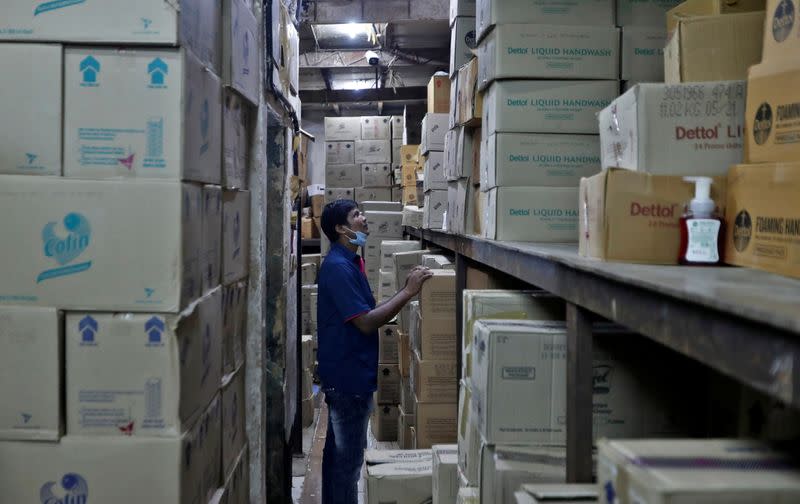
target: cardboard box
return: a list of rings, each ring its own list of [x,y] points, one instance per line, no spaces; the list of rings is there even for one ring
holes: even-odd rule
[[[381,201],[386,202],[391,201],[391,189],[387,187],[356,187],[354,190],[354,198],[357,202],[372,201]],[[393,212],[396,213],[400,212]]]
[[[223,5],[222,37],[223,61],[221,75],[226,86],[231,87],[237,91],[254,106],[259,105],[261,76],[260,67],[260,51],[256,49],[261,38],[259,31],[259,24],[252,10],[246,4],[244,0],[224,0]]]
[[[301,267],[301,285],[311,285],[316,284],[317,274],[318,270],[316,264],[312,263],[304,263]]]
[[[420,318],[412,323],[418,324],[410,336],[412,347],[417,354],[419,354],[421,359],[432,360],[439,360],[451,362],[457,358],[457,350],[455,320],[450,319]],[[420,306],[425,307],[422,302]]]
[[[424,403],[453,404],[455,410],[458,399],[457,365],[455,360],[448,361],[432,360],[421,360],[419,355],[415,353],[411,363],[411,386],[417,401],[417,405]],[[455,420],[455,411],[452,416]]]
[[[414,205],[412,206],[405,206],[403,212],[403,220],[402,222],[404,226],[417,227],[422,227],[424,214],[423,209]],[[417,201],[420,194],[416,194],[414,200]],[[411,189],[403,187],[405,200],[405,195],[406,189]],[[418,189],[421,193],[421,188]],[[424,199],[424,194],[421,198]]]
[[[56,306],[62,308],[79,309],[177,312],[200,295],[200,253],[202,246],[201,187],[173,182],[142,181],[95,181],[7,175],[0,186],[0,228],[16,238],[6,246],[7,255],[18,259],[0,266],[0,275],[4,280],[0,292],[0,304]]]
[[[217,73],[219,71],[221,56],[221,3],[202,0],[182,0],[179,8],[165,8],[162,1],[130,2],[121,0],[85,5],[81,2],[44,2],[34,5],[29,0],[5,0],[3,18],[0,22],[0,40],[51,41],[57,40],[72,43],[113,44],[149,44],[169,46],[187,46]]]
[[[416,411],[416,399],[411,384],[409,369],[405,370],[406,375],[402,377],[401,384],[401,396],[400,407],[406,412],[413,415]],[[407,352],[413,359],[413,352],[409,353]],[[407,337],[405,343],[408,344],[407,341]],[[410,424],[413,425],[413,420]],[[403,371],[401,366],[401,373]]]
[[[240,454],[245,447],[247,439],[245,423],[245,404],[244,367],[240,367],[234,374],[226,375],[222,382],[221,392],[222,410],[222,464],[223,474],[227,474],[235,468],[235,464]]]
[[[700,16],[714,16],[724,14],[732,14],[744,12],[763,11],[765,8],[765,0],[737,0],[733,1],[725,0],[685,0],[667,12],[666,16],[667,32],[672,34],[680,20]]]
[[[62,117],[63,49],[60,45],[3,44],[0,48],[0,66],[4,68],[15,68],[15,72],[4,72],[0,77],[0,87],[3,91],[0,101],[0,116],[13,119],[0,122],[0,173],[15,174],[62,175]]]
[[[413,428],[415,433],[415,447],[419,449],[429,448],[436,444],[449,444],[456,443],[457,439],[457,404],[448,404],[418,403],[417,406],[415,424]]]
[[[222,176],[222,185],[229,189],[246,189],[248,180],[248,163],[250,143],[250,111],[238,94],[225,87],[223,91],[223,100],[222,153],[223,157]]]
[[[342,165],[351,165],[356,163],[355,158],[355,142],[351,141],[340,141],[334,142],[330,141],[326,143],[326,166],[331,164]]]
[[[475,175],[479,173],[480,152],[482,151],[480,144],[481,140],[480,131],[470,128],[465,127],[460,132],[458,138],[458,144],[456,148],[456,170],[454,174],[460,179],[466,178],[471,179],[471,183],[477,184],[480,178]]]
[[[223,235],[222,268],[222,280],[225,285],[241,280],[247,277],[249,273],[250,225],[250,193],[246,191],[225,191],[223,193],[223,212],[222,231]]]
[[[417,504],[423,502],[430,501],[432,497],[432,461],[427,461],[415,462],[367,465],[366,497],[367,504],[377,504],[389,502],[400,504]]]
[[[472,392],[468,382],[462,380],[460,387],[458,427],[458,444],[459,448],[458,455],[459,459],[458,463],[459,471],[468,486],[478,487],[480,480],[480,471],[481,439],[477,426],[473,418]]]
[[[622,27],[631,26],[664,26],[666,13],[671,9],[680,4],[683,0],[616,0],[616,13],[617,25]]]
[[[355,140],[361,139],[361,117],[325,117],[325,141],[344,141],[355,142]]]
[[[525,504],[543,504],[555,502],[562,504],[580,504],[590,502],[598,502],[598,495],[597,485],[593,484],[523,484],[518,492],[514,494],[518,503]]]
[[[393,254],[394,262],[394,269],[396,281],[398,288],[405,285],[407,277],[411,270],[415,267],[421,264],[421,256],[431,252],[428,250],[413,250],[415,251],[403,252],[398,252]]]
[[[356,139],[365,140],[389,140],[393,138],[392,131],[391,116],[365,116],[360,118],[360,137]]]
[[[682,499],[688,502],[698,502],[704,499],[715,502],[732,502],[737,500],[744,503],[768,502],[772,500],[792,502],[800,497],[800,479],[795,471],[784,468],[789,461],[785,454],[773,450],[768,445],[752,440],[723,439],[693,440],[644,440],[604,440],[599,443],[598,465],[598,488],[613,493],[621,504],[633,503],[637,499],[644,499],[648,502],[674,503]],[[634,464],[633,460],[646,460],[650,463]],[[684,461],[679,464],[669,464],[665,461]],[[713,464],[701,463],[713,459]]]
[[[392,149],[390,140],[356,140],[355,145],[355,162],[360,164],[371,163],[380,163],[391,164]]]
[[[427,254],[422,256],[422,266],[434,270],[440,270],[444,269],[451,270],[455,270],[455,265],[447,256],[438,254]]]
[[[481,450],[480,475],[480,486],[481,502],[515,503],[514,493],[525,483],[563,483],[566,478],[566,451],[564,447],[546,446],[529,446],[483,445]]]
[[[376,300],[381,303],[390,299],[394,296],[397,291],[394,287],[395,280],[393,272],[386,272],[381,269],[379,272],[379,283],[378,292]]]
[[[574,242],[578,240],[578,188],[546,187],[497,187],[486,193],[488,197],[487,206],[484,210],[483,229],[483,236],[488,239],[513,241],[558,242]]]
[[[450,0],[449,11],[449,26],[452,27],[457,17],[466,16],[470,16],[474,17],[476,14],[476,0]]]
[[[432,462],[432,452],[430,449],[418,450],[408,450],[402,449],[398,450],[380,449],[366,449],[364,456],[367,466],[378,464],[401,463],[424,462]]]
[[[396,143],[400,144],[402,143],[403,133],[405,126],[405,121],[404,116],[400,115],[395,116],[391,116],[391,139],[399,141]]]
[[[426,192],[432,190],[447,190],[447,180],[445,175],[444,152],[429,151],[424,164],[423,175],[423,190]]]
[[[324,204],[326,205],[331,202],[343,199],[353,200],[355,196],[354,195],[354,188],[330,188],[325,190]]]
[[[445,114],[445,119],[449,109],[450,95],[450,79],[445,75],[434,75],[428,83],[427,92],[427,113],[440,113]]]
[[[746,117],[747,124],[745,156],[746,162],[752,163],[771,162],[792,162],[800,159],[800,123],[797,119],[800,115],[800,94],[797,84],[800,74],[800,65],[776,59],[754,66],[749,69]]]
[[[479,488],[473,487],[460,487],[457,495],[456,504],[480,504],[480,493]]]
[[[662,27],[649,27],[627,26],[622,29],[622,54],[621,79],[626,80],[631,80],[639,82],[664,82],[664,47],[667,43],[667,31]]]
[[[592,0],[588,2],[581,2],[565,4],[556,0],[546,0],[532,4],[525,0],[478,0],[476,25],[477,25],[478,40],[482,40],[493,26],[516,23],[539,23],[543,25],[573,25],[596,26],[613,26],[615,22],[613,0]]]
[[[220,271],[222,259],[222,227],[223,213],[222,190],[219,186],[205,185],[202,190],[202,245],[200,270],[201,272],[202,292],[206,293],[220,284],[221,275]]]
[[[400,212],[402,209],[402,204],[396,202],[388,201],[364,201],[359,204],[364,212],[371,212],[375,211],[380,212]],[[378,251],[380,248],[380,244],[378,244]]]
[[[715,82],[671,85],[659,84],[639,84],[618,98],[598,115],[603,168],[618,167],[660,175],[721,175],[726,173],[730,165],[740,162],[742,155],[744,116],[742,107],[745,97],[745,83],[741,81]]]
[[[326,164],[325,169],[325,187],[330,188],[348,188],[359,187],[363,185],[363,178],[361,165],[355,164],[342,165],[330,164]]]
[[[458,178],[455,173],[457,170],[456,165],[456,152],[458,144],[458,137],[463,127],[455,126],[454,128],[445,133],[445,137],[444,150],[443,154],[444,172],[445,180],[449,182],[457,180]]]
[[[0,476],[0,482],[9,502],[40,502],[42,497],[56,503],[64,493],[75,502],[89,502],[88,496],[101,502],[131,504],[142,501],[170,504],[187,504],[193,502],[206,502],[221,484],[220,449],[220,405],[217,397],[190,430],[171,438],[66,436],[58,443],[0,442],[0,463],[6,469]],[[126,484],[137,490],[129,492],[123,490],[108,474],[125,474]]]
[[[410,451],[413,445],[411,437],[412,437],[411,429],[413,428],[415,420],[415,413],[405,413],[401,405],[399,409],[398,428],[398,446],[405,452]]]
[[[796,197],[800,181],[800,163],[780,163],[778,164],[740,165],[732,167],[728,177],[728,193],[726,218],[725,261],[730,264],[752,267],[794,277],[800,277],[800,249],[797,238],[800,234],[800,208]]]
[[[366,217],[370,235],[374,240],[378,237],[382,237],[394,239],[402,238],[403,234],[402,225],[402,212],[384,212],[370,211],[366,213]],[[380,264],[376,264],[376,268],[380,268]]]
[[[379,163],[377,164],[362,164],[363,182],[363,186],[372,188],[377,187],[392,187],[392,165],[387,163]]]
[[[679,221],[685,205],[694,197],[694,186],[675,176],[658,176],[615,169],[611,169],[581,182],[580,195],[580,213],[579,252],[582,256],[611,261],[672,265],[677,264],[680,246]],[[712,185],[712,198],[722,209],[725,204],[725,178],[716,176]]]
[[[448,320],[452,321],[452,316],[455,311],[455,272],[452,270],[432,270],[433,276],[424,283],[420,292],[420,317],[426,320],[439,319]]]
[[[376,440],[380,442],[397,442],[399,418],[399,408],[395,405],[384,404],[375,406],[370,421],[372,432]]]
[[[420,153],[425,154],[431,151],[444,152],[444,141],[445,135],[448,130],[448,113],[429,113],[424,116],[422,123],[422,141],[420,147]]]
[[[481,190],[486,191],[495,187],[531,186],[578,187],[581,178],[596,174],[601,170],[599,137],[594,135],[520,134],[498,133],[488,137],[481,152],[480,173]]]
[[[220,289],[216,289],[178,315],[127,314],[120,316],[110,313],[69,313],[66,319],[66,335],[67,429],[70,434],[118,436],[177,436],[187,428],[195,415],[205,407],[219,388],[222,369],[222,297]]]
[[[421,249],[421,242],[414,240],[386,240],[381,243],[380,249],[381,257],[381,270],[394,273],[394,254],[401,252],[415,251]]]
[[[432,467],[433,475],[433,504],[455,503],[456,498],[459,486],[459,481],[457,472],[458,462],[458,447],[455,443],[446,445],[432,445],[433,463]]]
[[[487,137],[496,132],[548,133],[572,133],[597,134],[597,113],[609,105],[618,94],[618,81],[556,81],[552,80],[536,81],[509,81],[495,81],[484,94],[482,136]]]
[[[763,33],[765,15],[764,11],[682,18],[678,20],[675,28],[665,49],[664,58],[665,82],[670,83],[737,80],[745,80],[749,67],[761,61]]]
[[[476,126],[481,124],[482,115],[483,99],[482,93],[478,91],[478,83],[479,63],[477,58],[473,58],[470,62],[461,68],[458,73],[458,109],[456,115],[456,123],[471,126]]]
[[[383,364],[397,364],[399,360],[398,346],[400,341],[399,332],[399,328],[397,324],[387,324],[380,329],[379,334],[379,362]]]
[[[541,320],[562,321],[566,320],[566,306],[563,300],[546,293],[527,291],[489,290],[474,290],[470,288],[463,291],[462,346],[462,377],[469,379],[472,375],[473,343],[473,330],[475,322],[482,319],[498,319]]]
[[[63,432],[63,402],[61,398],[64,347],[63,338],[62,313],[52,308],[32,308],[16,306],[12,307],[0,307],[0,346],[6,349],[0,356],[0,393],[5,404],[0,414],[0,440],[41,441],[57,441]]]
[[[398,404],[400,401],[400,378],[399,369],[397,364],[380,364],[378,371],[378,386],[376,400],[377,404]]]
[[[471,380],[473,391],[473,409],[476,424],[485,442],[490,444],[501,443],[529,444],[534,443],[564,443],[566,438],[566,325],[562,322],[478,320],[474,326],[473,359],[473,372]],[[514,409],[501,408],[498,402],[507,397],[536,397],[546,401],[548,406],[544,407],[536,401],[524,404],[519,403]]]
[[[450,64],[449,75],[451,79],[451,88],[450,99],[452,104],[455,96],[452,91],[452,83],[455,79],[459,69],[474,57],[473,50],[477,48],[475,17],[457,17],[451,27],[450,52]]]
[[[247,282],[240,282],[229,286],[222,287],[222,317],[223,323],[222,327],[223,363],[223,374],[228,374],[239,368],[244,362],[244,350],[247,327]]]
[[[619,30],[612,26],[581,26],[534,24],[509,24],[496,26],[482,41],[478,51],[479,68],[478,85],[480,90],[486,89],[494,80],[501,79],[558,78],[617,79],[619,75]]]
[[[64,176],[86,178],[132,177],[182,179],[217,184],[221,182],[222,136],[222,89],[220,80],[189,51],[177,49],[110,49],[93,47],[65,49],[64,130]]]
[[[419,151],[420,145],[401,145],[401,161],[403,165],[409,164],[414,165],[420,164]]]
[[[425,194],[424,198],[423,217],[423,227],[427,229],[442,229],[444,223],[444,219],[447,208],[447,190],[431,190]]]
[[[767,0],[763,45],[763,62],[775,60],[793,61],[792,57],[800,47],[800,29],[795,19],[796,14],[800,9],[797,0]]]
[[[400,373],[403,378],[410,378],[410,362],[413,357],[409,337],[407,333],[400,330],[398,330],[398,364]],[[409,411],[411,408],[407,408]]]

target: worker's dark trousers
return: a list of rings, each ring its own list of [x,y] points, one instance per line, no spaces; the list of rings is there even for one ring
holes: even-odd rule
[[[358,484],[364,459],[364,451],[366,447],[368,422],[373,406],[372,394],[361,396],[341,393],[334,390],[325,390],[325,398],[329,413],[322,468],[322,504],[358,504]]]

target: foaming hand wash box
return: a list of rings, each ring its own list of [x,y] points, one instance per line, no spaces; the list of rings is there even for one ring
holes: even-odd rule
[[[0,229],[5,238],[0,249],[0,304],[49,306],[77,310],[156,312],[177,312],[199,296],[201,288],[199,264],[202,238],[201,187],[177,182],[147,181],[137,179],[122,181],[100,181],[6,175],[0,185]]]
[[[221,178],[222,140],[222,86],[219,78],[188,50],[113,49],[90,47],[65,49],[64,176],[79,178],[153,178],[195,181],[219,185]]]

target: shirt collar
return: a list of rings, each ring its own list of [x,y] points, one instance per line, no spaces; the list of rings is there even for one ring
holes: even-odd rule
[[[332,244],[331,247],[332,250],[336,250],[345,257],[348,261],[355,261],[356,258],[359,257],[356,253],[352,251],[348,248],[341,244],[337,242]]]

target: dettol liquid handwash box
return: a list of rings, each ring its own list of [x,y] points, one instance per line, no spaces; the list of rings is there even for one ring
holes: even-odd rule
[[[485,238],[508,241],[556,242],[578,242],[578,187],[496,187],[488,192],[488,202],[484,210],[483,229]]]
[[[557,80],[506,80],[494,82],[484,94],[482,126],[482,136],[486,138],[497,132],[542,133],[568,133],[597,134],[597,113],[606,107],[618,96],[619,85],[617,80],[573,80],[569,81]]]
[[[496,26],[482,42],[478,51],[479,68],[478,81],[479,89],[485,89],[495,79],[524,78],[551,78],[616,79],[619,75],[619,30],[612,26],[570,26],[531,24],[508,24]]]
[[[0,304],[52,306],[66,309],[113,310],[145,312],[177,312],[199,296],[201,288],[199,264],[202,238],[201,187],[177,182],[133,180],[123,181],[100,181],[7,175],[0,185],[0,232],[5,237],[0,258]]]
[[[69,48],[65,50],[64,176],[80,178],[163,178],[219,184],[221,179],[222,133],[222,89],[220,80],[189,51],[183,49],[161,50],[93,48]]]

